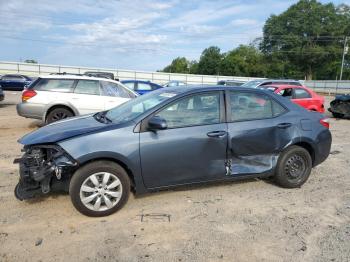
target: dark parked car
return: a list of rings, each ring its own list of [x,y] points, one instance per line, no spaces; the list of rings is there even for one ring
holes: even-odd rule
[[[255,88],[266,85],[290,85],[299,86],[303,86],[300,82],[296,80],[284,79],[262,79],[260,80],[252,80],[247,82],[242,85],[242,87]]]
[[[26,85],[29,85],[32,81],[32,79],[27,76],[18,74],[9,74],[1,76],[0,81],[0,85],[4,91],[5,90],[18,91],[22,91]]]
[[[283,187],[290,188],[301,187],[309,177],[312,168],[322,162],[328,157],[331,145],[331,136],[327,119],[317,112],[310,112],[282,97],[269,91],[243,88],[187,86],[188,87],[163,88],[129,101],[113,109],[91,115],[78,117],[60,121],[41,128],[21,138],[19,142],[24,145],[24,156],[14,161],[20,164],[20,179],[15,191],[16,197],[21,200],[58,190],[66,190],[70,195],[74,206],[82,213],[89,216],[102,216],[111,214],[121,208],[127,202],[131,188],[137,194],[155,191],[176,186],[217,181],[229,181],[246,178],[265,177],[273,176],[276,182]]]
[[[344,94],[340,95],[337,95],[333,101],[331,101],[329,110],[333,115],[334,117],[339,118],[350,118],[350,94]]]
[[[0,101],[3,101],[5,97],[3,90],[2,89],[0,85]]]
[[[119,81],[117,80],[119,79],[115,79],[114,74],[110,72],[106,72],[92,71],[86,71],[83,75],[95,77],[107,78],[110,79]]]
[[[245,83],[244,81],[232,80],[221,80],[217,82],[218,85],[231,86],[240,86],[244,84]]]
[[[123,84],[132,90],[133,90],[139,94],[142,95],[149,92],[162,88],[164,87],[162,86],[157,84],[149,81],[133,80],[124,80],[120,82]]]

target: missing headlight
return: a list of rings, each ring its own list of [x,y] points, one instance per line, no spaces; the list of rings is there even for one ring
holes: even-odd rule
[[[61,179],[69,177],[77,164],[75,160],[61,148],[56,145],[34,145],[36,146],[25,147],[23,151],[25,152],[21,158],[15,159],[14,163],[18,163],[20,166],[20,181],[16,188],[16,196],[21,199],[25,199],[30,198],[39,193],[46,193],[50,192],[53,183],[59,183]]]

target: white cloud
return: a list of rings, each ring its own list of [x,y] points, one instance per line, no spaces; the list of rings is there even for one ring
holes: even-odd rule
[[[238,19],[232,20],[230,24],[234,26],[243,26],[256,25],[260,24],[260,22],[254,19],[245,18],[243,19]]]

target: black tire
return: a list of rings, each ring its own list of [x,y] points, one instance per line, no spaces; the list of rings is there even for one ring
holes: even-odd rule
[[[123,207],[126,203],[129,197],[130,191],[130,180],[128,176],[126,171],[119,165],[113,162],[109,161],[95,161],[97,162],[92,162],[78,169],[74,174],[70,182],[69,191],[70,196],[73,204],[76,209],[81,213],[87,216],[94,217],[108,216],[114,213]],[[102,172],[106,172],[111,174],[118,178],[120,182],[121,188],[121,195],[115,205],[111,208],[106,210],[96,211],[89,208],[82,202],[81,197],[81,189],[83,184],[91,175]],[[99,198],[104,199],[103,196],[98,196]],[[94,191],[90,194],[96,194]],[[106,201],[104,204],[108,207]],[[98,201],[96,199],[95,203]]]
[[[70,117],[74,116],[73,112],[66,108],[62,107],[59,107],[54,109],[49,112],[46,118],[46,123],[49,124],[54,122],[60,120]]]
[[[343,114],[339,113],[332,112],[333,117],[336,118],[342,118],[345,116]]]
[[[302,186],[307,180],[311,172],[312,166],[312,159],[308,151],[302,147],[296,146],[289,146],[286,150],[282,152],[280,156],[276,167],[275,180],[277,184],[283,187],[288,188],[297,188]]]

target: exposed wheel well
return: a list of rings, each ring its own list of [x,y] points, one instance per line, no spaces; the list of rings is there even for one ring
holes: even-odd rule
[[[83,166],[92,162],[99,161],[108,161],[113,162],[120,165],[120,166],[124,168],[124,169],[127,173],[131,183],[131,189],[134,190],[135,188],[135,181],[134,176],[132,172],[128,167],[126,164],[119,160],[112,158],[96,158],[85,162],[81,165],[78,167],[81,168]]]
[[[306,142],[300,142],[293,145],[299,146],[305,149],[309,152],[310,155],[312,160],[312,164],[314,164],[315,157],[315,153],[314,150],[310,144]]]
[[[76,114],[74,112],[69,106],[58,104],[59,105],[55,105],[49,108],[46,113],[45,118],[46,121],[47,117],[51,111],[52,112],[55,109],[60,108],[64,108],[70,111],[73,115],[74,117]]]

